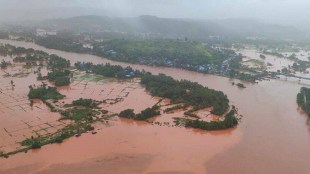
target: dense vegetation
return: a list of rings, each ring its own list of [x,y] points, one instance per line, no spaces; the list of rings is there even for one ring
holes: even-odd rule
[[[156,105],[154,105],[154,106],[150,108],[146,108],[145,110],[141,111],[141,113],[137,114],[135,117],[136,120],[146,120],[152,117],[160,115],[160,111],[158,111],[159,107]]]
[[[69,67],[70,67],[70,61],[67,60],[61,57],[54,55],[50,55],[50,56],[47,63],[48,66],[52,71],[48,73],[47,78],[50,81],[54,81],[56,86],[65,86],[70,84],[70,71],[65,69]]]
[[[55,85],[58,86],[66,86],[70,84],[70,78],[68,77],[57,77],[55,80]]]
[[[179,81],[172,78],[163,74],[156,75],[152,75],[147,73],[142,76],[141,81],[152,94],[153,95],[166,98],[170,98],[174,102],[181,102],[198,108],[213,107],[213,113],[219,115],[224,114],[227,110],[229,106],[229,101],[226,95],[223,94],[223,92],[210,89],[196,83],[184,80]]]
[[[242,56],[237,54],[233,51],[216,45],[211,46],[207,44],[186,39],[182,40],[178,39],[177,40],[167,39],[114,39],[101,41],[87,40],[86,48],[82,47],[85,46],[77,43],[84,43],[83,39],[81,39],[82,35],[75,37],[69,34],[63,37],[57,36],[49,36],[46,38],[39,39],[39,44],[49,48],[59,49],[67,51],[80,52],[92,54],[118,61],[140,64],[171,67],[175,67],[205,73],[218,74],[242,80],[254,82],[266,74],[255,73],[244,73],[241,66]],[[56,39],[59,38],[59,42],[64,44],[63,46],[57,45]],[[51,43],[47,38],[51,37]]]
[[[236,117],[235,116],[236,112],[235,109],[232,109],[227,115],[226,113],[225,119],[222,121],[213,121],[209,122],[203,121],[196,119],[198,120],[192,120],[186,119],[185,122],[185,126],[187,127],[198,128],[204,130],[217,130],[231,128],[237,125],[238,123],[238,121]]]
[[[96,55],[107,57],[116,60],[134,63],[149,64],[159,65],[163,66],[167,65],[176,66],[183,66],[185,67],[189,65],[193,66],[211,64],[221,64],[226,58],[223,53],[215,50],[201,43],[197,42],[186,41],[172,40],[141,40],[137,41],[135,40],[112,40],[107,42],[97,43],[94,47],[94,51]]]
[[[70,61],[56,55],[52,54],[52,56],[51,54],[48,60],[48,67],[52,69],[64,69],[70,67]]]
[[[36,52],[35,50],[31,48],[27,49],[23,47],[17,47],[7,44],[3,45],[0,45],[0,55],[7,56],[19,55],[24,54],[31,54]],[[39,52],[41,52],[40,50]]]
[[[236,85],[240,88],[246,88],[244,84],[240,83],[239,83]]]
[[[133,119],[135,116],[135,114],[133,109],[128,109],[124,110],[119,113],[119,117]]]
[[[299,90],[301,91],[297,94],[297,102],[298,104],[308,115],[310,118],[310,88],[303,87]]]
[[[53,99],[60,99],[64,98],[64,95],[60,94],[55,87],[51,87],[46,85],[47,84],[42,84],[42,85],[36,88],[30,86],[30,90],[28,94],[29,99],[40,99],[44,101],[44,100]]]
[[[97,107],[99,103],[97,101],[90,99],[86,99],[80,98],[80,99],[73,101],[72,104],[74,106],[82,106],[88,108],[95,108]]]
[[[40,37],[36,39],[36,43],[43,46],[47,48],[56,49],[66,51],[81,53],[86,53],[91,51],[91,49],[83,47],[83,44],[79,43],[78,42],[77,38],[67,34],[66,35],[62,34],[60,35],[44,37]]]
[[[122,66],[116,65],[112,65],[108,63],[104,65],[102,64],[94,65],[91,63],[77,62],[76,64],[75,62],[75,67],[80,70],[89,71],[90,71],[96,74],[101,75],[108,77],[125,78],[131,78],[140,76],[140,71],[136,70],[134,70],[130,67],[123,68]]]
[[[131,119],[140,120],[146,120],[155,116],[156,116],[160,115],[159,106],[155,105],[154,106],[150,108],[146,108],[145,110],[141,111],[141,113],[136,114],[135,115],[134,110],[130,109],[127,109],[119,113],[119,117],[127,118]]]
[[[161,66],[176,67],[182,68],[194,71],[215,73],[219,73],[223,62],[224,61],[235,55],[234,51],[221,48],[213,48],[204,43],[186,40],[158,39],[139,40],[133,39],[115,39],[103,41],[96,41],[92,40],[87,44],[80,44],[84,42],[80,37],[82,36],[75,36],[68,34],[63,37],[59,35],[60,36],[54,36],[40,37],[36,40],[38,44],[50,48],[81,53],[88,53],[115,60],[120,61],[140,64]]]
[[[13,59],[14,62],[34,62],[41,61],[39,62],[46,61],[49,57],[49,55],[47,53],[40,51],[36,51],[29,53],[29,52],[24,56],[18,56]]]
[[[70,71],[66,70],[55,70],[53,71],[48,73],[47,78],[50,81],[54,81],[56,86],[65,86],[70,84]]]
[[[59,77],[69,76],[70,75],[70,71],[66,70],[64,71],[53,71],[48,73],[47,75],[47,79],[51,81],[54,81]]]

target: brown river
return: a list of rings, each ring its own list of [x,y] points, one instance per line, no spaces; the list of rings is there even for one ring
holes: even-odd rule
[[[306,86],[306,81],[299,82],[279,80],[263,81],[256,84],[246,84],[247,88],[240,89],[230,83],[239,81],[218,76],[201,74],[180,69],[153,67],[115,62],[95,56],[82,54],[71,53],[49,49],[30,43],[4,40],[0,40],[0,43],[9,43],[13,45],[40,50],[67,58],[73,63],[77,61],[89,61],[95,63],[108,63],[126,66],[130,65],[134,68],[151,72],[155,74],[163,73],[178,79],[185,79],[197,82],[210,88],[220,90],[227,94],[231,104],[236,106],[243,117],[237,128],[223,131],[201,131],[192,129],[156,126],[145,123],[125,120],[119,120],[111,127],[103,127],[96,135],[86,134],[78,138],[73,137],[60,144],[47,145],[40,149],[11,156],[7,159],[0,159],[0,174],[61,173],[136,173],[161,174],[179,173],[183,174],[194,173],[223,174],[227,173],[248,174],[276,173],[283,174],[300,173],[309,174],[310,166],[308,162],[310,158],[310,120],[298,107],[296,103],[296,96],[301,86]]]

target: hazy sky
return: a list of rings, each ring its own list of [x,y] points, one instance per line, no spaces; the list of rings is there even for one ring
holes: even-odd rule
[[[67,17],[79,15],[89,15],[93,14],[98,15],[128,16],[149,15],[154,15],[162,17],[193,18],[207,19],[214,18],[254,18],[263,19],[269,22],[274,22],[286,24],[301,24],[305,22],[310,24],[310,20],[308,18],[310,15],[310,0],[0,0],[0,21],[6,21],[32,19],[39,19],[59,17]]]

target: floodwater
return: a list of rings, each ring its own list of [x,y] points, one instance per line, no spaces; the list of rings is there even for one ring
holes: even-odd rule
[[[100,105],[99,107],[108,111],[111,113],[118,113],[128,108],[133,109],[137,114],[143,110],[156,104],[160,100],[146,92],[137,79],[127,80],[115,80],[109,78],[103,79],[97,79],[100,76],[92,75],[88,75],[84,73],[80,74],[75,73],[73,82],[69,86],[63,87],[58,88],[61,93],[66,95],[66,99],[59,101],[62,102],[69,103],[80,98],[89,98],[94,100],[101,101],[106,100],[106,103]],[[95,80],[91,78],[95,77]]]
[[[1,136],[0,149],[1,152],[9,152],[21,149],[19,142],[31,137],[44,136],[55,132],[70,123],[71,121],[59,120],[61,114],[50,112],[48,107],[39,100],[35,100],[32,106],[27,96],[29,90],[28,86],[39,86],[42,82],[50,84],[47,80],[41,82],[36,80],[35,68],[25,68],[21,63],[14,63],[6,69],[1,69],[0,74],[2,78],[0,85],[0,114],[0,118],[1,122],[0,127],[0,138]],[[78,71],[74,73],[71,85],[57,88],[61,93],[67,95],[64,99],[52,104],[57,108],[62,108],[64,104],[70,104],[74,100],[81,98],[90,98],[99,101],[108,101],[100,106],[103,109],[107,110],[109,114],[119,113],[126,108],[134,109],[136,113],[140,112],[146,108],[151,107],[159,101],[159,99],[150,95],[140,84],[138,79],[126,80],[118,80],[90,74]],[[42,74],[47,74],[47,69],[41,69]],[[7,62],[13,58],[5,57]]]
[[[266,66],[266,70],[270,72],[275,72],[280,71],[284,68],[288,68],[288,67],[293,65],[294,61],[291,60],[287,58],[293,54],[293,52],[289,52],[281,53],[287,57],[279,57],[271,55],[268,55],[264,54],[266,58],[264,59],[260,58],[261,53],[256,50],[246,49],[242,49],[244,50],[239,50],[238,53],[240,53],[246,57],[242,59],[244,62],[242,64],[249,67],[258,67],[260,66],[255,63],[249,62],[246,61],[251,60],[256,60],[261,62]],[[300,51],[296,53],[294,53],[299,60],[305,61],[309,61],[310,52],[306,51]],[[310,68],[307,68],[307,72],[300,72],[298,71],[294,74],[298,77],[310,78]],[[287,79],[295,81],[297,80],[298,82],[298,79],[290,78],[285,78]],[[269,64],[270,66],[266,65]]]
[[[62,128],[66,125],[66,121],[58,121],[60,115],[57,113],[51,113],[45,104],[39,101],[35,101],[33,105],[31,106],[27,96],[29,90],[28,85],[40,85],[40,82],[36,81],[36,75],[33,73],[34,69],[26,69],[19,65],[15,65],[9,68],[0,70],[0,141],[0,151],[10,152],[18,149],[21,147],[18,143],[26,138],[30,138],[32,136],[44,135],[50,133],[52,133]],[[13,81],[13,85],[11,84],[11,80]]]
[[[301,86],[307,86],[307,81],[303,80],[299,82],[279,80],[264,81],[257,84],[245,84],[247,88],[241,89],[230,84],[238,81],[223,77],[201,74],[178,69],[153,67],[138,65],[130,65],[138,69],[144,69],[153,73],[164,73],[178,79],[185,79],[197,82],[207,87],[220,90],[227,94],[231,104],[236,106],[243,117],[239,126],[235,129],[220,131],[202,131],[191,129],[155,125],[123,119],[114,121],[113,127],[98,123],[95,128],[100,129],[96,135],[86,134],[78,138],[71,138],[61,144],[56,144],[45,146],[41,149],[15,155],[7,159],[0,159],[0,173],[207,173],[211,174],[234,173],[242,174],[255,173],[279,173],[283,174],[298,173],[309,173],[310,149],[310,122],[306,114],[299,109],[296,103],[296,96]],[[108,62],[125,66],[130,64],[109,61],[95,56],[71,53],[47,49],[30,43],[2,40],[1,42],[9,43],[19,46],[30,47],[59,55],[72,61],[91,61],[95,63],[104,63]]]
[[[296,54],[294,55],[300,60],[305,61],[309,61],[310,53],[310,51],[302,50],[298,51],[300,52],[287,52],[281,53],[288,57],[292,55],[292,54]]]
[[[294,62],[293,61],[286,58],[281,58],[276,56],[264,54],[266,58],[264,59],[260,58],[260,54],[263,54],[261,53],[260,53],[256,50],[246,49],[244,49],[239,51],[236,53],[240,53],[246,57],[242,60],[244,61],[249,60],[257,60],[263,62],[265,65],[270,64],[270,66],[267,66],[267,71],[276,72],[283,69],[293,65]],[[251,68],[251,65],[250,66]]]

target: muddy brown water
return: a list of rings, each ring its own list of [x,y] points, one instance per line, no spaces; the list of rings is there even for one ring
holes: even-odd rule
[[[292,66],[294,62],[295,61],[290,60],[286,58],[281,58],[276,56],[270,55],[265,55],[266,58],[264,59],[260,58],[261,53],[255,50],[248,49],[244,49],[244,50],[237,51],[237,53],[241,53],[242,55],[246,57],[246,58],[243,59],[243,61],[250,59],[253,59],[258,60],[265,63],[267,65],[268,63],[272,65],[271,66],[267,66],[267,71],[276,72],[279,70],[281,71],[284,67],[288,68],[288,66]]]
[[[97,127],[101,130],[95,135],[85,134],[78,138],[73,137],[60,144],[56,144],[45,146],[41,149],[31,151],[13,156],[8,159],[0,159],[0,173],[138,173],[245,173],[282,173],[286,174],[295,173],[309,173],[310,168],[308,164],[310,160],[310,122],[308,118],[298,107],[296,103],[296,96],[301,86],[306,86],[293,81],[274,80],[259,82],[259,84],[246,84],[247,88],[240,89],[230,83],[239,81],[223,77],[201,74],[178,69],[153,67],[138,65],[129,65],[134,68],[141,69],[155,73],[164,73],[178,79],[185,79],[197,82],[210,88],[223,91],[229,97],[231,104],[236,106],[243,117],[239,126],[235,129],[220,131],[203,131],[182,128],[158,126],[123,119],[114,121],[114,125],[107,127],[98,123]],[[96,63],[104,63],[108,62],[125,66],[129,64],[110,61],[96,56],[72,53],[48,49],[31,43],[1,40],[1,42],[40,50],[55,54],[71,60],[71,62],[80,61],[90,61]],[[300,83],[307,84],[305,80]]]
[[[8,68],[0,70],[0,117],[0,151],[4,151],[7,152],[12,151],[20,147],[18,143],[26,138],[23,136],[32,137],[32,132],[36,132],[42,135],[49,132],[53,132],[59,128],[63,127],[66,123],[58,122],[59,114],[50,112],[46,105],[39,101],[34,102],[33,106],[31,106],[27,96],[29,90],[28,85],[38,85],[41,83],[36,80],[36,76],[34,73],[33,75],[34,69],[28,69],[24,68],[20,65],[14,65]],[[11,80],[13,81],[13,85],[11,84]]]

